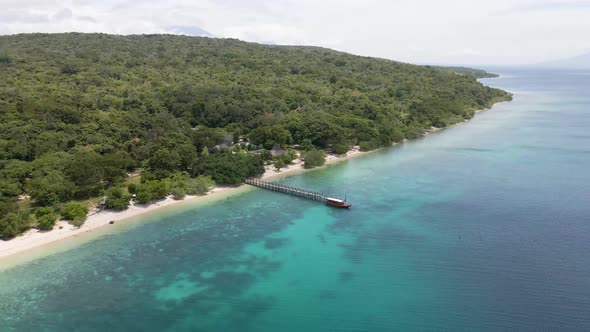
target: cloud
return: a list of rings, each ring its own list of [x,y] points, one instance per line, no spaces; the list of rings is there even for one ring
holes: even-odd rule
[[[166,0],[0,0],[0,34],[39,32],[98,32],[119,34],[166,33],[206,36],[230,37],[259,43],[286,44],[302,44],[328,47],[357,54],[393,59],[406,62],[435,63],[443,61],[461,63],[493,63],[537,62],[556,57],[566,57],[590,48],[590,19],[590,0],[445,0],[362,0]]]
[[[10,32],[9,28],[4,24],[0,23],[0,35],[9,34]]]
[[[52,15],[52,19],[55,20],[59,20],[57,21],[71,19],[73,16],[72,10],[68,8],[64,8]]]
[[[465,49],[463,49],[449,52],[448,51],[446,55],[450,57],[461,56],[480,56],[482,53],[479,51],[467,48]]]
[[[495,12],[495,15],[507,15],[527,13],[534,12],[549,11],[568,10],[590,10],[590,1],[586,0],[564,0],[560,1],[544,1],[526,4],[512,7]]]
[[[78,20],[92,23],[97,23],[97,22],[93,17],[89,16],[79,16],[75,18],[78,19]]]
[[[277,23],[261,23],[257,24],[234,26],[227,27],[223,31],[224,36],[255,42],[266,43],[271,42],[276,44],[305,45],[309,45],[313,43],[312,40],[305,31],[294,27]]]
[[[0,22],[8,26],[12,24],[26,23],[29,24],[35,24],[48,22],[50,20],[49,15],[45,14],[30,12],[21,12],[9,9],[0,14]]]

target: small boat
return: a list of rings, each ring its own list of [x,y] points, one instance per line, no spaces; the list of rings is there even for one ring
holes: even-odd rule
[[[343,200],[335,198],[327,197],[325,202],[328,205],[341,208],[350,208],[351,206],[352,205],[344,200]]]

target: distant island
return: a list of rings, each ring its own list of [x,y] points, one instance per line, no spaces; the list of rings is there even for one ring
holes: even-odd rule
[[[498,77],[500,76],[494,73],[490,73],[484,70],[471,68],[467,67],[453,66],[432,66],[432,67],[443,70],[460,74],[465,75],[471,75],[479,79],[480,78],[493,78]]]
[[[475,79],[485,71],[426,67],[348,54],[318,47],[260,45],[231,39],[162,35],[115,35],[69,33],[65,34],[25,34],[0,37],[0,217],[0,239],[10,239],[30,229],[52,230],[57,220],[67,220],[78,227],[83,224],[90,209],[126,210],[131,200],[144,205],[168,196],[181,199],[186,195],[206,194],[215,184],[235,185],[247,178],[259,176],[270,166],[280,169],[301,158],[307,168],[322,165],[327,153],[344,154],[353,147],[366,151],[422,136],[433,127],[445,127],[471,118],[476,111],[512,97],[507,92],[482,85]]]
[[[590,52],[575,56],[561,59],[558,59],[541,63],[534,65],[536,67],[557,68],[560,69],[590,69]]]

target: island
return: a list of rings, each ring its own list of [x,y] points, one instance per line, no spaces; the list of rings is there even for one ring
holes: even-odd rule
[[[212,189],[238,185],[246,179],[279,174],[284,169],[312,168],[345,155],[354,155],[422,136],[434,128],[443,128],[470,119],[477,111],[511,98],[508,92],[485,86],[477,81],[479,71],[458,75],[456,70],[407,64],[389,60],[358,56],[318,47],[261,45],[237,40],[167,35],[119,35],[67,33],[0,36],[0,144],[0,237],[5,243],[32,229],[48,233],[57,232],[66,225],[82,228],[89,214],[102,214],[103,224],[115,222],[105,211],[123,211],[130,207],[208,194]]]

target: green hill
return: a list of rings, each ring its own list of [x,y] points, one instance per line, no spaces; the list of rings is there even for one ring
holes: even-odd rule
[[[451,66],[432,66],[435,68],[464,75],[472,75],[477,78],[491,78],[500,77],[497,74],[488,72],[484,70],[471,68],[467,67]]]
[[[338,149],[359,143],[364,150],[387,145],[405,138],[415,138],[432,126],[442,127],[471,117],[475,111],[510,97],[506,92],[483,86],[474,77],[387,60],[356,56],[318,47],[268,46],[226,39],[161,35],[125,36],[69,33],[65,34],[31,34],[0,36],[0,195],[0,236],[12,236],[37,222],[15,206],[16,195],[31,194],[33,207],[50,206],[58,213],[64,201],[86,199],[104,194],[125,201],[127,173],[141,168],[143,183],[132,189],[148,201],[174,189],[178,192],[191,177],[208,176],[221,183],[236,183],[249,176],[261,174],[262,158],[245,150],[297,144],[322,149]],[[252,145],[230,146],[240,139]],[[151,191],[160,193],[152,197],[145,192]]]

